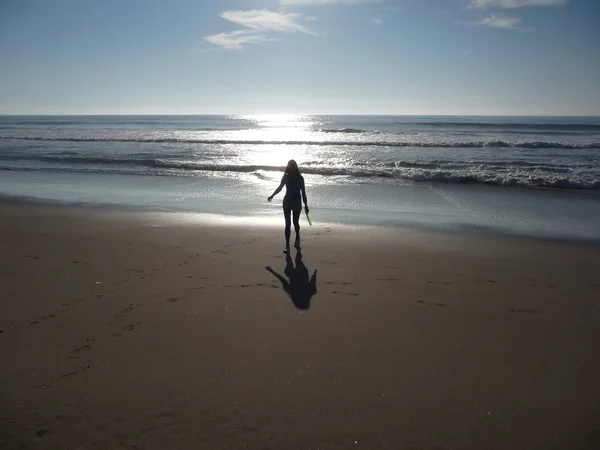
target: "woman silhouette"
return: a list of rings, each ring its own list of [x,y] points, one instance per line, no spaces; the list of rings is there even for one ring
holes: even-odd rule
[[[293,222],[296,235],[294,246],[300,250],[300,230],[299,217],[301,213],[303,200],[306,213],[309,212],[304,180],[302,176],[295,160],[290,160],[287,165],[279,186],[268,199],[269,203],[286,185],[286,193],[283,200],[283,208],[285,223],[285,239],[286,245],[284,251],[285,254],[289,254],[290,248],[289,242],[291,233],[291,222],[290,217],[293,212]]]

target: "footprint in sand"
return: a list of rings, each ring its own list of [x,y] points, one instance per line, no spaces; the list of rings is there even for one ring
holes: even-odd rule
[[[61,375],[61,378],[70,378],[78,374],[79,373],[84,372],[91,369],[91,367],[92,366],[88,365],[84,367],[71,372],[65,373]]]
[[[431,280],[428,280],[427,283],[430,284],[436,284],[451,285],[454,283],[450,282],[439,282]]]
[[[354,296],[358,296],[358,294],[357,293],[349,292],[333,291],[332,293],[335,295],[341,295]]]
[[[259,287],[279,288],[279,286],[273,284],[263,283],[259,283],[255,285]]]
[[[65,373],[61,375],[61,378],[68,378],[76,375],[77,373],[77,371],[75,371],[71,372]]]
[[[130,306],[123,309],[113,316],[115,318],[120,318],[134,310],[134,305],[132,304],[130,304]]]
[[[432,302],[421,300],[420,300],[416,302],[420,304],[427,304],[434,305],[440,307],[446,307],[446,305],[441,303]]]
[[[206,288],[210,286],[196,286],[198,287],[193,287],[188,290],[190,291],[194,291],[206,289]]]
[[[44,429],[39,429],[41,430],[37,430],[35,434],[37,438],[41,438],[46,435],[50,433],[49,431]]]
[[[541,312],[533,310],[523,309],[511,309],[508,311],[515,313],[524,313],[538,315],[536,314],[541,314]]]
[[[87,351],[91,350],[91,345],[87,344],[84,345],[73,350],[74,352],[78,352]]]
[[[96,340],[92,338],[86,338],[86,344],[77,348],[72,351],[78,353],[80,352],[92,350],[91,344]]]

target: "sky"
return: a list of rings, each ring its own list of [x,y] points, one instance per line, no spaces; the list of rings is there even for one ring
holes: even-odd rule
[[[600,0],[83,0],[0,0],[0,114],[236,114],[297,113],[316,114],[600,115]]]

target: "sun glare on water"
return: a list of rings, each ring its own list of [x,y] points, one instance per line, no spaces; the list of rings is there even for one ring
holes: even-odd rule
[[[256,128],[248,131],[247,138],[254,141],[267,142],[273,142],[273,144],[267,143],[254,147],[247,157],[247,164],[268,167],[284,167],[289,159],[296,159],[300,164],[305,158],[308,145],[297,144],[303,142],[310,141],[312,133],[319,123],[314,116],[293,114],[260,114],[239,116],[239,118],[252,122]],[[277,178],[278,174],[270,173],[269,177],[273,176]],[[294,142],[294,145],[285,144],[285,142]]]
[[[269,129],[273,129],[304,130],[310,130],[312,126],[316,124],[313,116],[294,114],[259,114],[255,115],[246,115],[240,116],[240,118],[253,122],[262,128]]]

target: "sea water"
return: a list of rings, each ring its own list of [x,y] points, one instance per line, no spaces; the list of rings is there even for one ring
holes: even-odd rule
[[[248,217],[279,218],[281,194],[272,205],[265,200],[278,185],[287,160],[295,158],[304,174],[313,218],[316,222],[419,227],[467,232],[498,232],[551,237],[600,240],[600,118],[578,117],[318,116],[305,115],[224,115],[211,116],[0,116],[0,195],[11,198],[63,203],[115,205],[137,208],[208,213]]]

